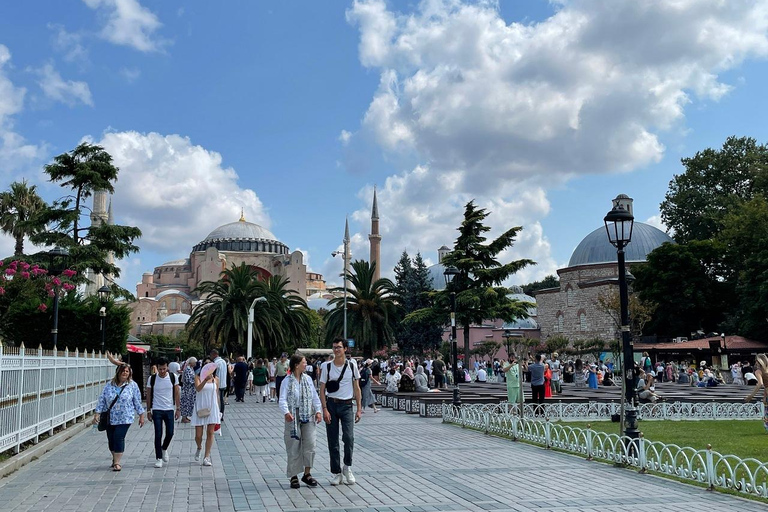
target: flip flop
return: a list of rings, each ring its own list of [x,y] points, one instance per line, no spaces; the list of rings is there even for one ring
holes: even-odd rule
[[[112,471],[118,472],[121,471],[122,468],[120,464],[114,464],[112,467]]]

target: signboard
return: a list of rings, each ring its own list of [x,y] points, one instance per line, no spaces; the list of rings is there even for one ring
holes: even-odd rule
[[[349,349],[350,348],[354,348],[355,346],[355,341],[353,338],[349,338],[347,341]]]

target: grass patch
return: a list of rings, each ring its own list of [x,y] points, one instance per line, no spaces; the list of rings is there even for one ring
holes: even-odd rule
[[[760,420],[713,420],[709,421],[639,421],[639,428],[647,440],[682,446],[688,446],[698,450],[705,450],[708,444],[712,444],[712,449],[722,454],[731,454],[743,458],[754,458],[761,461],[768,461],[768,436]],[[587,428],[588,423],[594,431],[619,434],[619,423],[615,423],[603,421],[592,421],[590,422],[559,422],[560,425],[566,425],[579,428]]]

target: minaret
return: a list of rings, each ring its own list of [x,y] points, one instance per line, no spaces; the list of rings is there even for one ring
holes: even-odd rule
[[[373,277],[374,281],[380,279],[381,275],[380,251],[381,243],[381,236],[379,233],[379,214],[378,210],[376,188],[374,187],[373,201],[371,219],[371,233],[369,234],[370,252],[370,263],[376,265]]]
[[[349,275],[350,253],[350,238],[348,222],[348,217],[345,221],[345,233],[343,241],[344,245],[344,275]]]
[[[99,226],[110,223],[112,218],[111,203],[111,199],[107,208],[109,194],[107,190],[95,190],[93,193],[93,205],[91,211],[90,218],[92,226]],[[105,284],[105,280],[103,275],[94,273],[90,268],[86,272],[86,276],[88,280],[85,291],[86,296],[96,295],[99,288]],[[108,261],[113,261],[111,254]]]

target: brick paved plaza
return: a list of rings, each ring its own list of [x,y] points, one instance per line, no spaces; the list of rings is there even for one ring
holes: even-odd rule
[[[228,406],[225,426],[213,449],[213,468],[203,467],[193,461],[194,446],[192,426],[177,423],[177,434],[171,446],[171,461],[164,468],[155,470],[151,423],[139,430],[137,423],[130,428],[122,473],[109,471],[110,459],[104,434],[89,429],[0,482],[0,502],[4,511],[166,511],[264,511],[326,510],[343,511],[446,511],[491,510],[625,511],[629,508],[656,510],[683,507],[687,510],[715,510],[764,511],[766,505],[595,462],[442,424],[439,419],[428,419],[389,410],[367,412],[356,430],[355,472],[358,485],[335,487],[328,485],[328,460],[324,427],[318,430],[318,454],[314,473],[322,485],[315,489],[292,490],[284,473],[284,451],[282,439],[282,419],[275,404],[257,404],[253,400]]]

